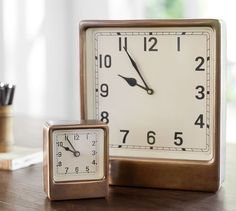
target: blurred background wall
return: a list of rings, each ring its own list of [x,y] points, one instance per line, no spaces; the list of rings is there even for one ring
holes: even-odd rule
[[[79,21],[83,19],[132,19],[155,18],[212,18],[223,19],[227,26],[227,39],[228,45],[227,54],[227,104],[228,109],[227,122],[227,141],[236,141],[236,134],[234,134],[234,130],[236,123],[236,59],[234,51],[236,48],[236,29],[234,21],[236,19],[235,8],[236,4],[234,0],[132,0],[121,0],[117,1],[113,0],[37,0],[0,0],[0,81],[15,83],[17,87],[14,104],[14,111],[16,115],[31,116],[38,118],[55,119],[80,119],[79,86],[79,35],[78,31]]]

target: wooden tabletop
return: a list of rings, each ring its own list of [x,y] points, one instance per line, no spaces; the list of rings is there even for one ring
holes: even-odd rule
[[[95,199],[77,200],[50,202],[47,198],[43,190],[42,168],[42,164],[35,165],[30,167],[14,171],[0,171],[0,211],[11,210],[21,211],[34,210],[73,210],[89,210],[87,211],[100,210],[104,211],[107,210],[158,210],[184,210],[188,211],[207,210],[220,211],[227,210],[231,211],[236,210],[236,145],[231,144],[227,144],[226,173],[226,178],[224,183],[220,190],[216,193],[211,193],[184,191],[140,188],[135,188],[110,186],[109,191],[109,197],[106,199]],[[42,127],[43,121],[35,121],[31,119],[26,120],[16,119],[16,126],[19,127],[15,129],[16,142],[26,146],[42,146]],[[20,125],[22,125],[23,120],[24,129],[19,129]],[[28,125],[32,130],[26,129]]]

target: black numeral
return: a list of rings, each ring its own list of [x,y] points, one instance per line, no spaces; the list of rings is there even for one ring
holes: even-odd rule
[[[92,155],[94,156],[96,154],[96,150],[92,150]]]
[[[65,174],[67,174],[68,173],[69,167],[65,167]]]
[[[75,167],[75,171],[77,175],[79,172],[79,167]]]
[[[109,114],[109,113],[105,111],[101,112],[101,121],[103,121],[103,122],[108,124],[109,122],[109,118],[108,120]]]
[[[58,147],[61,146],[63,146],[63,142],[58,142],[56,143]]]
[[[92,163],[94,165],[96,165],[97,164],[95,160],[93,160]]]
[[[85,170],[87,171],[85,172],[89,172],[89,166],[86,166]]]
[[[92,146],[95,146],[95,143],[97,142],[93,141],[92,142]]]
[[[103,97],[107,97],[108,95],[108,85],[106,84],[101,84],[100,88],[101,92],[100,95]]]
[[[58,156],[56,157],[61,157],[62,156],[62,152],[58,152],[56,155]]]
[[[144,37],[144,51],[158,51],[157,46],[156,48],[157,42],[157,38],[155,37],[148,37],[150,38]]]
[[[67,133],[66,135],[65,133],[65,141],[67,141],[68,137]]]
[[[151,145],[153,145],[155,142],[156,141],[155,138],[156,133],[153,131],[149,131],[147,134],[147,143]]]
[[[111,59],[111,57],[112,56],[108,55],[103,56],[101,53],[99,56],[99,67],[102,68],[103,66],[107,68],[110,68],[111,66],[111,61],[112,63]]]
[[[57,163],[57,167],[61,167],[62,166],[62,162],[60,161]]]
[[[124,133],[122,144],[123,143],[127,142],[126,141],[126,138],[129,132],[129,130],[121,130],[119,131]]]
[[[177,51],[180,51],[180,37],[177,37]]]
[[[194,124],[200,126],[200,128],[203,128],[205,124],[204,123],[203,118],[203,114],[200,114],[196,120]]]
[[[181,132],[175,132],[174,139],[175,140],[174,143],[175,145],[179,146],[183,144],[183,138],[180,136],[184,134]]]
[[[77,134],[74,134],[74,140],[79,140],[79,134],[75,133]]]
[[[203,57],[199,56],[198,57],[197,56],[195,60],[196,62],[200,61],[200,62],[196,68],[195,70],[198,71],[205,71],[205,68],[202,67],[204,63],[204,61],[205,61]]]
[[[196,95],[194,96],[198,99],[204,99],[205,95],[204,90],[205,92],[205,90],[204,86],[199,85],[194,89],[198,90],[198,95]]]
[[[119,51],[122,51],[124,48],[127,49],[127,37],[119,37]]]

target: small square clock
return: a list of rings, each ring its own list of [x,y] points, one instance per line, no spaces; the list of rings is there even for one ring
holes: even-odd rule
[[[47,122],[44,127],[44,189],[49,199],[54,200],[78,199],[83,198],[93,198],[106,197],[108,192],[108,127],[102,122],[94,120],[88,120],[79,122],[67,121]]]

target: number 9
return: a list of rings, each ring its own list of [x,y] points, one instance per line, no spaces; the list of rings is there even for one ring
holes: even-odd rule
[[[103,97],[107,97],[108,95],[108,91],[109,93],[108,89],[108,85],[106,84],[101,84],[100,88],[101,92],[100,95]]]

